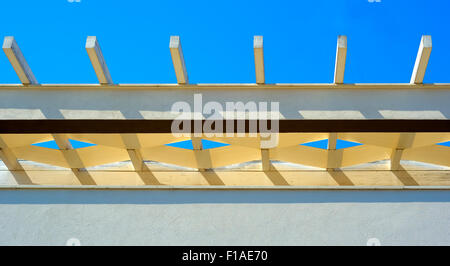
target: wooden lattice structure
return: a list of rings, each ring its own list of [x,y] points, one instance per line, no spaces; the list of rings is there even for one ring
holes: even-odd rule
[[[88,36],[86,48],[100,84],[38,84],[13,37],[5,37],[3,48],[23,84],[0,84],[0,184],[38,187],[67,185],[184,187],[195,186],[206,188],[266,187],[271,188],[328,187],[355,188],[378,187],[446,188],[450,186],[450,120],[450,84],[422,84],[431,50],[431,37],[423,35],[410,83],[406,84],[347,84],[343,82],[348,39],[344,36],[338,37],[334,84],[265,84],[262,36],[255,36],[254,44],[256,80],[255,84],[189,84],[187,72],[179,37],[171,37],[170,49],[178,84],[114,84],[105,62],[96,38]],[[227,117],[227,121],[236,124],[243,120],[246,126],[241,137],[208,137],[204,135],[178,138],[170,132],[174,116],[169,107],[176,101],[191,102],[194,94],[202,94],[203,99],[224,104],[230,101],[280,102],[278,144],[274,147],[261,146],[260,130],[250,131],[248,125],[254,121],[247,117]],[[166,145],[190,140],[191,149]],[[220,147],[205,148],[203,140],[226,144]],[[93,144],[89,147],[75,148],[71,140]],[[33,144],[52,141],[58,146],[54,149]],[[326,147],[314,147],[305,144],[328,140]],[[338,148],[339,141],[351,142],[359,145]],[[186,122],[195,124],[194,115]]]

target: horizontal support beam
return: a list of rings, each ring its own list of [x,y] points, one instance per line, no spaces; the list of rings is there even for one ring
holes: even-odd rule
[[[158,119],[154,120],[134,119],[125,120],[115,119],[106,119],[102,120],[92,119],[33,119],[31,120],[1,120],[0,127],[0,134],[10,134],[51,133],[55,134],[74,133],[171,133],[173,120],[166,120]],[[346,120],[327,120],[297,119],[287,119],[285,120],[279,120],[279,133],[312,132],[418,132],[450,132],[450,120],[385,119],[359,120],[352,119]],[[249,131],[249,124],[255,122],[250,120],[233,120],[234,126],[232,132],[259,133],[259,123],[262,121],[256,121],[257,126],[255,131]],[[191,124],[191,133],[194,133],[194,120],[183,120]],[[238,130],[241,123],[245,125],[242,131]],[[271,128],[271,121],[267,121],[268,128]],[[226,130],[226,120],[223,120],[224,126],[224,130]],[[202,120],[203,125],[206,120]]]
[[[257,90],[262,89],[266,90],[287,89],[342,89],[365,90],[375,89],[392,90],[407,90],[438,89],[446,90],[450,89],[450,83],[428,83],[422,84],[400,83],[347,83],[338,85],[333,83],[276,83],[264,84],[264,87],[254,83],[203,83],[177,84],[169,83],[155,84],[124,83],[120,84],[107,85],[97,84],[40,84],[40,86],[29,87],[26,89],[43,90],[58,90],[76,89],[83,90],[97,90],[100,88],[118,90],[131,90],[174,89],[178,89],[183,90],[188,88],[195,89],[237,90],[246,89],[253,89]],[[0,84],[0,90],[5,89],[16,89],[24,86],[20,84]]]
[[[234,186],[212,185],[208,186],[196,185],[179,185],[175,186],[163,185],[141,185],[143,186],[128,185],[58,185],[0,185],[0,190],[214,190],[228,190],[232,191],[249,190],[260,191],[281,190],[285,191],[300,190],[310,191],[321,190],[357,190],[368,191],[391,190],[405,190],[407,191],[416,190],[445,191],[450,190],[450,186],[384,186],[380,185],[366,186]]]
[[[33,84],[38,84],[38,83],[19,47],[13,36],[7,36],[4,40],[3,47],[2,47],[5,53],[17,74],[20,80],[24,85]]]
[[[246,171],[212,172],[218,180],[223,181],[221,186],[212,186],[205,177],[205,172],[193,171],[152,171],[153,176],[161,184],[158,188],[176,189],[172,186],[195,186],[199,188],[212,188],[235,189],[241,186],[248,186],[247,189],[256,189],[261,186],[270,189],[282,188],[287,189],[298,189],[300,185],[303,189],[314,188],[354,188],[366,189],[371,186],[380,189],[400,188],[425,189],[438,186],[442,189],[450,189],[450,171],[433,171],[428,170],[424,171],[293,171]],[[142,188],[146,187],[138,172],[110,171],[88,171],[90,175],[99,189],[103,186],[126,186],[132,188]],[[37,171],[26,171],[36,188],[48,186],[69,186],[66,188],[76,187],[79,183],[78,179],[70,171],[36,170]],[[0,171],[3,181],[2,185],[12,186],[17,184],[9,171]],[[272,176],[277,176],[278,179],[284,180],[283,185],[275,185]],[[97,186],[87,185],[86,188],[96,188]],[[413,186],[411,179],[415,181]],[[343,182],[344,178],[348,182]]]

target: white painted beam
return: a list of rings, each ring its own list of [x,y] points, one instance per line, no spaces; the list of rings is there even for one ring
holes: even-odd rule
[[[343,35],[339,35],[338,37],[336,53],[335,72],[334,79],[334,83],[337,84],[343,84],[344,82],[344,76],[346,59],[347,49],[347,37]]]
[[[4,38],[3,50],[8,58],[19,78],[21,82],[25,85],[32,84],[38,84],[36,79],[24,57],[18,45],[13,36],[8,36]]]
[[[201,138],[197,137],[192,137],[191,140],[192,142],[193,150],[203,150],[203,146],[202,143]]]
[[[72,171],[76,177],[82,185],[96,185],[94,180],[86,169],[82,160],[77,150],[73,148],[71,144],[67,135],[65,134],[52,134],[52,135],[64,158]]]
[[[423,35],[421,39],[421,41],[416,59],[413,71],[411,78],[410,83],[415,84],[422,84],[424,79],[425,74],[428,63],[432,48],[432,43],[431,36],[429,35]]]
[[[17,158],[1,137],[0,138],[0,158],[8,169],[9,171],[13,171],[22,170],[23,172],[23,169]]]
[[[53,137],[57,145],[62,153],[68,164],[71,169],[73,169],[84,168],[84,164],[81,159],[79,155],[77,150],[73,149],[68,137],[64,134],[53,134]]]
[[[392,151],[390,158],[391,170],[402,170],[400,162],[402,158],[404,150],[411,147],[414,141],[415,137],[415,133],[400,133],[398,141],[396,146]]]
[[[271,170],[270,154],[270,150],[268,149],[261,149],[261,157],[262,169],[263,171],[267,171]]]
[[[341,167],[343,154],[342,150],[337,150],[336,148],[338,136],[338,133],[329,133],[328,144],[327,153],[328,151],[327,162],[327,170],[331,171]]]
[[[179,36],[171,36],[170,38],[170,42],[169,46],[173,63],[176,76],[178,85],[179,84],[188,84],[188,77],[183,54],[180,38]]]
[[[269,150],[276,148],[276,144],[275,146],[272,138],[276,137],[276,138],[280,137],[277,135],[275,136],[260,136],[260,146],[261,158],[262,170],[264,171],[268,171],[272,170],[272,165],[270,159],[270,155],[271,151]],[[278,144],[278,139],[277,142]]]
[[[212,166],[211,155],[209,150],[205,150],[204,151],[201,137],[196,137],[192,136],[191,138],[193,147],[194,155],[196,159],[197,165],[197,169],[202,172],[204,172]]]
[[[203,147],[202,143],[201,138],[197,137],[192,137],[191,139],[194,153],[197,163],[197,169],[202,172],[206,170],[207,169],[201,166],[205,164],[206,163],[208,163],[208,158],[205,157],[203,151]]]
[[[148,169],[145,165],[143,158],[143,157],[140,151],[141,145],[139,140],[136,134],[121,134],[122,140],[123,141],[135,171],[141,171],[148,170]]]
[[[265,82],[264,60],[263,49],[263,36],[254,36],[254,40],[253,44],[254,50],[255,68],[256,78],[256,83],[259,84],[264,84]]]
[[[88,36],[87,38],[86,45],[86,49],[90,59],[95,71],[100,84],[105,85],[109,84],[113,84],[113,82],[109,71],[103,56],[101,49],[97,40],[96,36]]]

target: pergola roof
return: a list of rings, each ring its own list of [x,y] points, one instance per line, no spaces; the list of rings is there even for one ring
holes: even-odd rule
[[[96,37],[87,37],[86,48],[100,84],[39,84],[13,37],[6,37],[2,47],[23,84],[0,84],[0,158],[6,168],[0,168],[0,185],[38,185],[151,186],[197,186],[207,188],[212,186],[257,188],[263,186],[278,188],[339,187],[343,188],[392,187],[405,186],[417,188],[433,187],[448,188],[450,184],[450,148],[447,144],[450,139],[450,84],[422,84],[432,46],[430,36],[423,35],[411,77],[411,84],[344,84],[347,43],[346,36],[338,36],[334,81],[332,84],[265,84],[263,36],[254,36],[254,47],[256,82],[252,84],[190,84],[179,36],[171,36],[169,45],[178,84],[114,84]],[[176,116],[170,109],[176,101],[194,102],[196,97],[224,105],[228,102],[279,102],[279,131],[277,147],[267,147],[261,144],[261,130],[250,130],[249,125],[254,121],[247,117],[223,117],[235,125],[233,133],[241,132],[244,136],[219,137],[203,134],[177,138],[171,132],[171,126]],[[166,145],[188,140],[189,149]],[[220,147],[204,147],[204,141],[227,144]],[[325,140],[327,144],[324,148],[304,145]],[[56,145],[57,150],[35,144],[51,141]],[[353,142],[359,145],[338,148],[339,141]],[[90,143],[89,147],[78,148],[73,145],[74,141]],[[194,109],[187,119],[194,129]],[[238,131],[237,123],[244,122],[244,130]],[[202,126],[205,122],[204,115],[200,120]]]

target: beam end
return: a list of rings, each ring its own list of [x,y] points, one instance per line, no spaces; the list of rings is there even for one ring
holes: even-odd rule
[[[36,86],[38,83],[19,47],[13,36],[6,36],[4,40],[2,48],[8,58],[19,78],[23,85],[27,85],[31,84]]]
[[[423,82],[426,70],[430,56],[432,48],[432,44],[431,37],[430,35],[423,35],[421,39],[421,41],[416,59],[413,71],[410,82],[412,84],[423,84]]]
[[[346,61],[347,47],[347,37],[344,35],[339,35],[338,37],[336,55],[335,69],[334,82],[336,84],[343,84],[344,82],[345,65]]]
[[[105,85],[109,85],[113,84],[113,82],[108,68],[105,61],[101,50],[98,42],[96,36],[88,36],[86,42],[86,50],[88,54],[95,71],[100,84]]]
[[[178,36],[171,36],[169,46],[176,76],[178,85],[179,84],[188,84],[188,77],[185,62],[181,45],[180,37]]]
[[[254,36],[253,46],[254,50],[255,65],[256,83],[259,84],[264,84],[265,82],[264,58],[263,51],[263,36]]]

